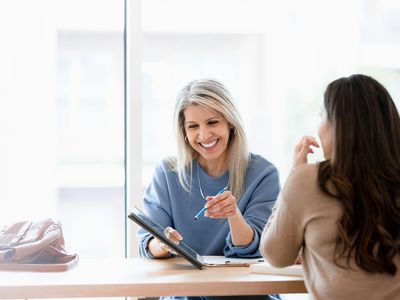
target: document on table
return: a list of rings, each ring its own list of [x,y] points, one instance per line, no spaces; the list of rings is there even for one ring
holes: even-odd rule
[[[277,268],[272,266],[268,263],[266,262],[262,262],[264,263],[254,264],[250,266],[250,269],[252,273],[259,273],[275,275],[280,275],[299,276],[303,276],[303,266],[300,264],[293,265],[288,267],[281,268]]]
[[[231,258],[223,256],[202,256],[203,262],[206,266],[249,266],[254,264],[258,264],[264,262],[264,258]]]

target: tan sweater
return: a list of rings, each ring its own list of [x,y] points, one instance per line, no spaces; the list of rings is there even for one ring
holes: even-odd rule
[[[333,262],[333,252],[337,235],[337,227],[336,223],[342,213],[341,205],[337,200],[326,195],[320,190],[317,184],[317,165],[303,165],[296,168],[290,175],[278,199],[276,208],[266,226],[262,235],[260,246],[260,250],[264,257],[274,266],[283,267],[294,264],[299,252],[302,248],[302,256],[305,275],[305,283],[311,298],[324,300],[335,299],[391,299],[400,299],[400,256],[395,257],[395,262],[398,269],[395,276],[385,274],[367,273],[356,266],[354,262],[351,263],[351,269],[338,268]]]

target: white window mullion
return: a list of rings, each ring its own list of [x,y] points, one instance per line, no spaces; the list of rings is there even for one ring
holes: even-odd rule
[[[128,212],[133,205],[140,206],[142,194],[142,107],[141,103],[142,99],[142,24],[142,0],[126,0],[126,88],[127,95],[126,104],[126,123],[127,132],[126,141],[126,145],[127,149],[126,153],[127,181],[127,204]],[[138,256],[138,247],[136,237],[136,227],[130,222],[128,222],[127,231],[127,235],[128,257]]]

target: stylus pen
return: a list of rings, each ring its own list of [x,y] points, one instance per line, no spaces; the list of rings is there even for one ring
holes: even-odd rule
[[[196,220],[201,216],[203,215],[207,208],[205,207],[203,207],[196,215],[194,218]],[[223,193],[223,192],[227,190],[228,186],[225,186],[224,188],[217,193],[214,197],[218,196],[218,195]]]

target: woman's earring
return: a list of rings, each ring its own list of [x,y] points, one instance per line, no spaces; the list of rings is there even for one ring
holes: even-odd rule
[[[188,139],[186,134],[184,138],[185,143],[188,143]]]
[[[234,136],[236,135],[236,128],[232,127],[231,126],[230,132],[231,130],[231,135]]]

